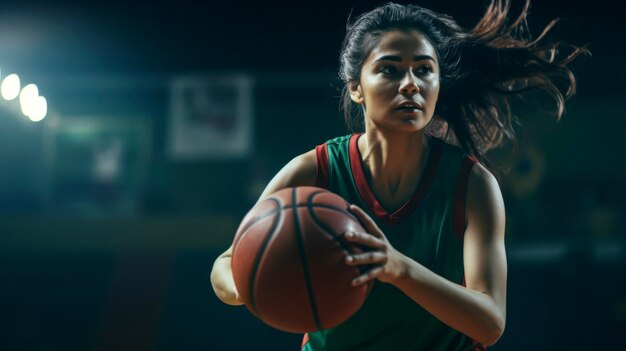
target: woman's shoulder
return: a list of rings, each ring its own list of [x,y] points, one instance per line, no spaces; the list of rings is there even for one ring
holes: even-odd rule
[[[429,136],[429,140],[432,145],[436,147],[440,147],[443,152],[453,155],[458,158],[462,159],[467,158],[471,158],[461,147],[455,140],[449,140],[442,138],[434,136]]]
[[[442,160],[440,161],[453,169],[460,167],[465,168],[470,167],[478,161],[474,157],[470,155],[457,144],[453,142],[439,138],[430,136],[429,143],[432,150],[431,155],[434,155]]]
[[[284,172],[285,177],[288,182],[294,184],[291,186],[300,185],[311,185],[315,183],[316,165],[316,150],[312,149],[295,157],[289,162],[285,166],[281,172]]]
[[[316,186],[318,179],[318,147],[324,145],[337,145],[349,142],[352,136],[358,134],[348,134],[331,139],[319,145],[313,149],[296,156],[287,163],[274,177],[267,186],[263,193],[262,197],[282,189],[290,187],[305,186]]]
[[[310,174],[311,172],[315,173],[316,161],[316,150],[312,149],[293,158],[289,163],[293,168],[294,172],[299,173],[303,173]]]
[[[361,134],[362,133],[353,133],[345,135],[344,135],[332,138],[324,142],[322,145],[326,145],[333,146],[348,143],[353,136],[357,136]]]
[[[269,183],[265,189],[261,197],[289,187],[306,186],[314,186],[316,183],[316,153],[315,149],[312,149],[295,157],[286,164],[274,177]]]
[[[475,157],[471,155],[457,144],[453,142],[433,137],[436,143],[440,143],[442,145],[443,153],[447,154],[449,158],[453,158],[460,164],[462,168],[466,168],[467,173],[470,179],[471,180],[480,182],[484,184],[491,183],[496,179],[492,172]]]

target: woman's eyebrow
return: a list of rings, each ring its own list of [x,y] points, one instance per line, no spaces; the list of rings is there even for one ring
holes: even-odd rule
[[[386,61],[390,61],[401,62],[402,60],[403,59],[399,56],[393,55],[383,55],[375,60],[374,62]],[[416,55],[418,56],[414,56],[413,61],[430,60],[434,62],[436,62],[434,58],[428,55]]]

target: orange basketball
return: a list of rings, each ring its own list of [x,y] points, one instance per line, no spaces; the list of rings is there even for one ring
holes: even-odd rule
[[[348,210],[349,205],[343,198],[326,190],[314,187],[296,187],[282,190],[268,196],[256,204],[244,218],[238,229],[233,243],[232,268],[235,284],[247,308],[265,323],[280,330],[297,333],[309,332],[334,327],[352,316],[360,307],[369,293],[372,283],[356,287],[350,282],[360,274],[362,268],[346,265],[345,260],[346,255],[362,251],[358,246],[344,240],[343,235],[346,231],[364,231],[359,222]]]

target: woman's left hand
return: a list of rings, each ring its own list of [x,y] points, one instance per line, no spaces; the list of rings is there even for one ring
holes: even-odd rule
[[[344,234],[347,241],[367,246],[370,250],[362,253],[350,255],[346,257],[346,263],[353,266],[364,265],[369,265],[372,267],[351,282],[353,286],[358,286],[366,283],[376,278],[382,282],[391,283],[401,278],[405,272],[405,261],[406,257],[394,248],[372,218],[356,205],[351,205],[349,209],[360,221],[366,232],[348,232]]]

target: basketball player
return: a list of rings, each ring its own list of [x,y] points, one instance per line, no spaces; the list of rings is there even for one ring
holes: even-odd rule
[[[522,37],[529,3],[509,26],[505,24],[509,10],[509,0],[492,0],[483,17],[472,30],[461,29],[450,17],[413,5],[386,4],[360,16],[349,25],[340,56],[340,76],[345,85],[342,97],[347,124],[364,131],[331,140],[293,159],[269,183],[262,197],[287,187],[310,185],[327,188],[354,204],[351,209],[364,225],[365,232],[345,233],[346,239],[371,247],[371,251],[346,257],[346,265],[372,265],[351,283],[356,286],[378,279],[367,300],[355,315],[337,327],[304,335],[302,350],[481,350],[497,341],[505,330],[507,264],[504,244],[505,210],[498,182],[485,166],[489,164],[484,152],[513,138],[513,116],[509,108],[510,101],[528,91],[554,99],[558,118],[563,112],[563,101],[575,92],[575,80],[567,64],[585,49]],[[241,304],[233,282],[229,249],[216,260],[212,274],[212,284],[219,298],[228,304]],[[561,60],[557,54],[565,48],[569,55]]]

